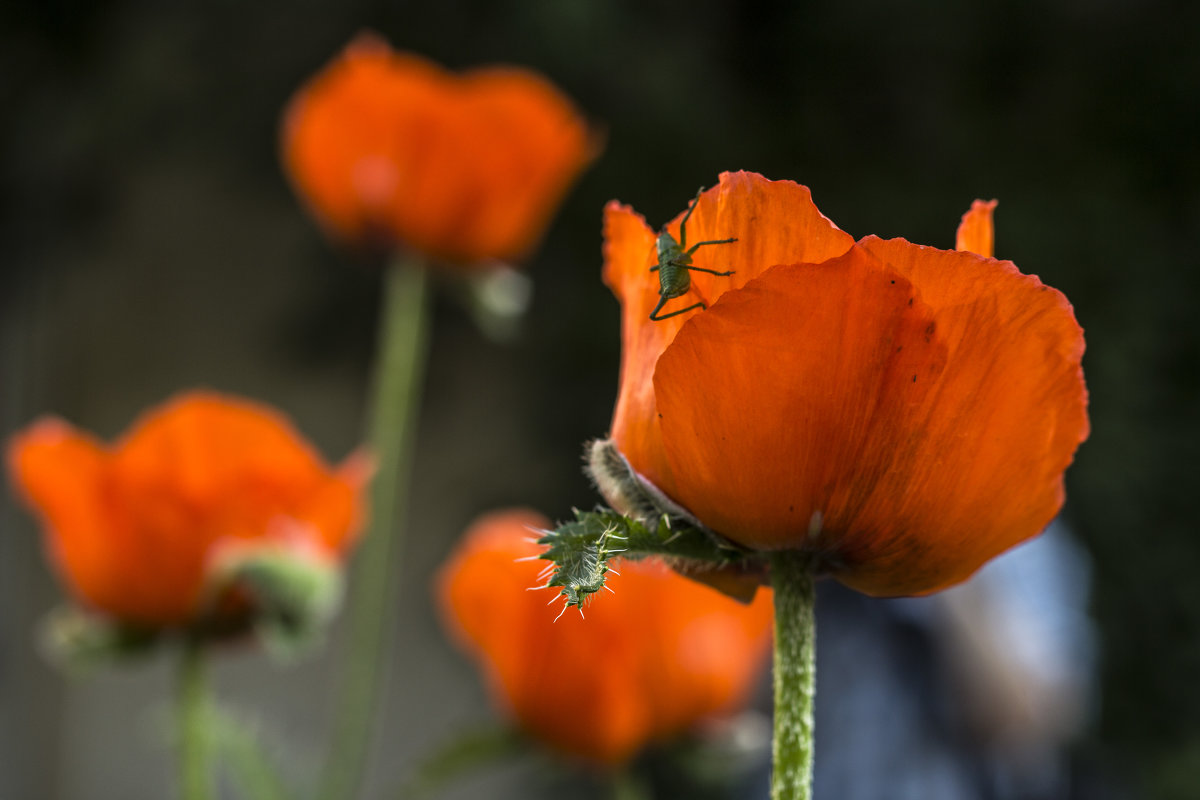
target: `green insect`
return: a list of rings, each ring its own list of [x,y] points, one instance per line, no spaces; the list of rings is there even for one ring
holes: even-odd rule
[[[705,188],[701,187],[680,223],[680,239],[678,243],[664,227],[656,240],[657,264],[650,271],[659,271],[660,285],[660,299],[648,318],[653,321],[660,321],[699,308],[707,308],[704,302],[698,302],[690,306],[662,315],[658,313],[668,300],[684,295],[691,289],[690,271],[700,271],[719,276],[732,276],[733,271],[721,272],[692,265],[692,255],[699,248],[706,245],[724,244],[738,241],[734,238],[699,242],[688,249],[686,235],[686,224]]]

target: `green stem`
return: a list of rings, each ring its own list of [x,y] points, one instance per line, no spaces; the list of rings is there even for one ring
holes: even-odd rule
[[[400,524],[408,493],[416,419],[427,351],[428,327],[425,265],[412,256],[394,261],[388,268],[376,363],[368,441],[376,461],[376,473],[370,490],[370,523],[357,556],[357,572],[351,579],[349,609],[349,644],[345,651],[330,755],[322,777],[320,797],[326,800],[351,800],[358,795],[380,704],[381,676],[386,673],[391,654],[389,636],[403,554],[403,530]]]
[[[612,800],[651,800],[652,795],[646,782],[640,779],[628,766],[615,771],[612,776]]]
[[[815,694],[815,596],[812,558],[797,551],[782,551],[771,555],[770,569],[775,611],[773,768],[770,800],[810,800],[812,792],[813,756],[813,710]]]
[[[189,639],[184,644],[179,666],[177,696],[178,748],[180,791],[183,800],[210,800],[215,797],[208,725],[209,707],[204,651],[201,643]]]
[[[260,731],[226,710],[213,706],[210,717],[218,751],[223,761],[228,763],[231,778],[243,797],[253,800],[285,800],[290,794],[275,764],[263,745]]]

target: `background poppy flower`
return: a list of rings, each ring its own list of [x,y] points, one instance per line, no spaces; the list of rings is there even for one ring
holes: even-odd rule
[[[294,185],[324,225],[341,238],[362,242],[381,238],[386,245],[406,245],[429,256],[469,265],[487,260],[511,261],[524,256],[539,238],[566,188],[597,152],[596,138],[565,96],[538,74],[511,67],[486,68],[455,75],[412,53],[393,52],[379,36],[363,33],[292,99],[283,123],[283,162]]]
[[[144,415],[114,446],[107,446],[56,418],[42,418],[15,436],[7,447],[10,476],[22,497],[43,523],[48,549],[64,581],[84,605],[123,622],[152,627],[176,626],[195,621],[206,601],[206,578],[245,543],[258,542],[332,557],[345,551],[362,519],[362,489],[370,471],[362,458],[353,457],[333,472],[279,413],[255,403],[200,391],[183,394]]]
[[[558,610],[545,605],[549,593],[525,591],[538,584],[544,561],[517,561],[541,553],[530,530],[547,528],[549,521],[531,511],[513,510],[486,515],[475,522],[438,576],[437,588],[444,624],[483,665],[494,694],[525,730],[560,751],[598,763],[616,765],[630,758],[647,743],[679,734],[703,718],[732,710],[744,699],[760,671],[769,646],[772,609],[769,592],[763,591],[752,605],[742,605],[679,575],[655,560],[621,562],[608,584],[615,593],[588,607],[586,620],[572,611],[555,621]]]
[[[749,549],[800,549],[819,555],[819,566],[854,588],[876,595],[921,594],[958,583],[994,555],[1040,532],[1062,507],[1062,475],[1088,431],[1080,329],[1064,296],[1006,261],[869,237],[856,244],[818,213],[806,188],[736,172],[702,195],[688,226],[689,240],[738,237],[734,244],[701,248],[696,257],[701,266],[736,270],[730,278],[696,274],[694,293],[710,307],[660,323],[647,320],[659,288],[653,274],[653,232],[629,208],[610,203],[605,218],[605,280],[623,304],[623,363],[611,437],[635,470],[710,527]],[[990,248],[990,226],[972,221],[966,240]]]

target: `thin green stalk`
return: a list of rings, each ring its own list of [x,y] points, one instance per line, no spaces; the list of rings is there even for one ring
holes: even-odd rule
[[[180,795],[183,800],[210,800],[215,797],[214,778],[211,762],[211,741],[208,727],[209,705],[205,656],[202,644],[190,639],[184,643],[179,666],[177,692],[177,740],[179,767]]]
[[[211,724],[217,740],[216,745],[229,769],[231,778],[243,797],[252,800],[287,800],[289,791],[273,760],[264,747],[257,726],[251,725],[227,710],[214,706],[211,712]]]
[[[614,772],[612,776],[612,800],[651,800],[652,796],[650,789],[646,782],[633,772],[628,766]]]
[[[781,551],[771,556],[770,569],[775,611],[773,768],[771,790],[771,800],[810,800],[812,793],[813,753],[813,711],[815,695],[815,592],[812,558],[797,551]]]
[[[388,635],[397,597],[403,550],[402,516],[407,502],[415,429],[427,351],[428,329],[425,268],[416,257],[395,260],[388,268],[376,359],[372,405],[367,439],[377,463],[370,496],[370,522],[357,556],[357,571],[350,583],[348,646],[345,651],[330,753],[321,782],[320,797],[326,800],[352,800],[359,792],[380,703],[381,680],[391,659],[391,648]]]

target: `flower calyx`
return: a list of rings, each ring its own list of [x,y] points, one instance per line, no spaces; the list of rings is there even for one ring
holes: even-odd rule
[[[40,624],[39,637],[40,649],[45,658],[57,667],[69,673],[82,673],[109,663],[140,658],[152,652],[162,638],[162,631],[139,626],[97,614],[74,605],[63,605],[52,610]]]
[[[43,652],[49,661],[69,672],[80,672],[104,665],[146,656],[164,642],[184,640],[200,643],[219,644],[252,638],[262,643],[271,654],[285,661],[303,654],[316,645],[341,604],[342,574],[338,562],[318,548],[298,547],[292,542],[240,542],[227,545],[219,552],[206,579],[205,598],[197,616],[189,625],[176,629],[140,625],[75,605],[65,605],[51,612],[41,626],[40,638]]]
[[[224,548],[216,558],[208,586],[210,619],[220,620],[232,606],[234,618],[241,617],[241,626],[250,630],[273,655],[286,660],[301,655],[317,643],[340,606],[343,592],[342,572],[336,560],[316,546],[299,546],[294,542],[238,543]]]
[[[537,543],[547,548],[540,558],[551,562],[549,578],[544,588],[558,587],[567,606],[581,607],[589,597],[604,588],[607,573],[613,570],[610,562],[615,558],[636,559],[651,556],[662,558],[678,571],[685,573],[704,573],[732,568],[752,567],[757,555],[730,542],[704,526],[686,510],[676,504],[635,472],[609,439],[602,439],[587,444],[587,472],[612,508],[599,506],[590,511],[574,510],[575,518],[543,533]]]

